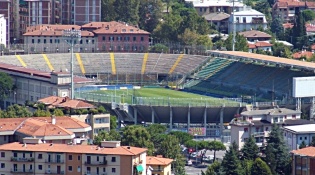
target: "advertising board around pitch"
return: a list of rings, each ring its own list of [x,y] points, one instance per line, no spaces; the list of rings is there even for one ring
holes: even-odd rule
[[[315,77],[313,76],[311,77],[294,77],[293,80],[293,91],[292,93],[293,97],[298,98],[311,97],[315,97]]]
[[[206,128],[204,127],[191,127],[193,128],[188,128],[188,133],[195,136],[206,136]]]

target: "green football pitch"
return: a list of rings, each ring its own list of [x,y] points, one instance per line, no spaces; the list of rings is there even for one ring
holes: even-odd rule
[[[93,91],[88,93],[84,92],[76,95],[80,98],[95,101],[103,102],[108,103],[112,102],[133,104],[140,105],[154,105],[165,106],[169,105],[176,106],[189,106],[187,105],[196,106],[220,106],[224,105],[229,106],[239,106],[239,103],[234,101],[218,98],[211,97],[197,94],[185,92],[163,88],[143,88],[139,89],[128,89],[123,90],[119,89],[115,90],[103,90]]]

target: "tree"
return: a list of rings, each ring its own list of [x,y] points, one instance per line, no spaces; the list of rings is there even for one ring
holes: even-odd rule
[[[159,154],[163,155],[163,157],[168,158],[176,160],[172,162],[172,167],[173,167],[175,171],[174,174],[179,175],[185,175],[185,162],[183,161],[183,157],[181,153],[179,142],[178,138],[176,136],[172,135],[167,135],[167,136],[163,142],[162,141],[161,146],[159,150],[158,151]]]
[[[243,174],[246,175],[252,175],[251,170],[252,166],[254,161],[252,160],[248,160],[244,159],[246,160],[241,161],[241,165],[243,169]]]
[[[115,11],[114,4],[115,0],[102,0],[101,3],[101,21],[113,21],[115,20],[117,15]]]
[[[117,127],[117,120],[116,116],[112,116],[111,114],[110,119],[110,130],[116,129]]]
[[[168,134],[171,135],[173,135],[178,138],[179,141],[181,145],[185,144],[188,140],[192,140],[193,138],[193,136],[188,133],[179,131],[172,131]]]
[[[144,127],[135,125],[130,125],[132,126],[128,126],[123,129],[122,138],[122,145],[129,146],[133,146],[137,147],[146,148],[148,149],[148,155],[152,155],[153,154],[154,146],[150,139],[151,139],[151,137],[149,133]]]
[[[187,140],[189,141],[185,142],[185,146],[190,149],[193,150],[195,149],[196,152],[199,148],[199,146],[198,141],[192,140]],[[191,158],[192,151],[187,152],[189,153],[189,155],[188,159],[192,159]]]
[[[272,173],[269,167],[264,161],[259,158],[256,158],[251,168],[251,174],[254,175],[272,175]]]
[[[307,42],[306,31],[305,22],[303,16],[301,12],[297,12],[295,15],[297,16],[294,27],[293,28],[293,43],[295,47],[296,48],[301,50],[303,47]]]
[[[202,174],[207,175],[215,175],[219,173],[220,173],[220,169],[221,165],[218,161],[213,162],[211,165],[208,166],[206,171],[205,174],[202,170]]]
[[[214,162],[216,159],[216,151],[222,151],[226,150],[226,148],[224,144],[222,142],[218,141],[210,141],[208,147],[209,150],[214,152]]]
[[[256,144],[255,140],[253,136],[252,136],[246,141],[245,142],[245,143],[242,149],[241,148],[242,156],[243,161],[244,159],[249,160],[254,160],[258,157],[259,149],[257,145]]]
[[[276,18],[272,20],[270,28],[271,28],[271,32],[275,34],[276,34],[277,37],[279,37],[281,33],[282,34],[284,31],[283,22],[280,17],[276,17]]]
[[[113,7],[111,8],[114,8],[116,15],[117,13],[116,20],[117,21],[123,21],[132,24],[138,24],[139,22],[139,9],[140,1],[138,0],[115,0],[113,3]]]
[[[38,109],[34,111],[33,116],[36,117],[47,117],[51,116],[51,113],[48,111],[46,110],[42,110]]]
[[[14,85],[13,84],[12,78],[6,73],[2,72],[0,72],[0,100],[2,100],[6,99],[8,94],[10,94],[10,91],[13,90]]]
[[[308,145],[311,146],[315,147],[315,136],[312,136],[312,140],[310,144]]]
[[[315,19],[315,12],[311,10],[307,9],[305,10],[303,10],[302,13],[303,17],[305,22],[311,21]]]
[[[235,40],[235,51],[239,51],[248,52],[248,45],[247,40],[244,36],[239,34],[240,33],[236,33]],[[233,34],[230,34],[227,39],[226,39],[224,43],[226,47],[227,50],[231,51],[232,49]]]
[[[151,33],[159,23],[159,22],[162,17],[162,4],[161,0],[140,0],[139,11],[139,24],[140,28],[147,31]]]
[[[237,154],[233,148],[234,147],[230,146],[228,151],[226,151],[226,153],[224,157],[221,165],[223,170],[225,174],[230,175],[241,175],[242,171],[240,161],[237,156]]]
[[[290,48],[289,48],[282,43],[275,42],[274,44],[273,42],[272,50],[273,56],[279,57],[290,58],[291,58],[292,52],[291,54]]]
[[[204,35],[199,35],[196,41],[196,44],[199,46],[204,46],[204,49],[208,49],[207,50],[211,49],[213,45],[212,40],[208,37],[210,36]]]
[[[164,45],[159,43],[160,44],[156,44],[150,48],[151,52],[160,53],[167,53],[169,49],[168,47]]]
[[[93,142],[93,144],[97,145],[101,145],[101,142],[105,140],[110,141],[120,141],[121,139],[121,137],[119,133],[115,130],[110,130],[109,132],[103,131],[99,132],[98,135],[95,136]]]
[[[188,27],[187,29],[185,29],[184,33],[183,33],[180,35],[178,37],[183,44],[188,45],[196,45],[197,41],[197,40],[199,36],[195,31],[191,31]]]
[[[281,130],[278,125],[274,124],[268,138],[265,152],[266,158],[265,156],[265,161],[269,166],[273,174],[277,174],[281,175],[290,174],[290,164],[291,162],[289,152],[287,147],[283,139],[283,135]]]
[[[238,144],[234,141],[231,146],[234,151],[236,152],[237,156],[237,158],[240,158],[240,153]]]
[[[53,115],[58,116],[64,116],[64,114],[62,110],[60,109],[54,109],[53,111]]]
[[[304,139],[299,146],[299,149],[306,148],[307,146],[305,142],[304,143]]]
[[[154,145],[155,149],[159,149],[162,142],[166,137],[166,133],[165,135],[167,129],[166,126],[159,124],[152,124],[150,125],[148,126],[150,127],[146,127],[147,130],[151,136],[151,141]]]
[[[20,106],[16,104],[14,105],[12,105],[7,108],[7,109],[0,112],[0,118],[16,118],[29,117],[33,115],[28,109],[28,108],[24,106]]]

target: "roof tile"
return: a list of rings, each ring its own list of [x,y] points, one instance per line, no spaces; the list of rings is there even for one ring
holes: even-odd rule
[[[173,162],[173,159],[164,158],[160,157],[148,156],[146,158],[146,164],[149,165],[168,165]]]

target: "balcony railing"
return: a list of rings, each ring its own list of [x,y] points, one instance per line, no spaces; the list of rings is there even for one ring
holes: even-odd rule
[[[14,162],[33,162],[34,160],[34,158],[27,158],[15,157],[11,157],[11,161]]]
[[[252,135],[252,136],[257,137],[264,137],[265,135],[265,133],[263,132],[254,132]]]
[[[85,172],[84,175],[107,175],[107,172],[101,172],[103,173],[98,172],[100,173],[94,172]]]
[[[242,126],[250,125],[251,123],[250,122],[245,120],[239,119],[234,118],[230,123],[231,124]]]
[[[62,175],[66,173],[63,171],[58,171],[46,170],[45,173],[46,174],[58,175]]]
[[[160,169],[156,168],[157,169],[152,169],[151,172],[163,172],[165,170],[161,168]]]
[[[27,174],[31,174],[35,172],[34,171],[33,169],[11,169],[11,173]]]
[[[53,160],[46,159],[45,162],[46,163],[50,163],[63,164],[64,162],[64,160],[63,159],[59,159]]]
[[[87,161],[86,160],[85,165],[92,165],[90,166],[96,165],[94,166],[103,165],[107,165],[107,161],[106,160],[104,161],[94,161],[96,162]]]

